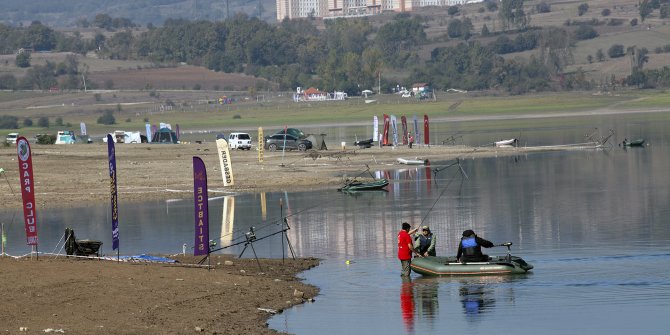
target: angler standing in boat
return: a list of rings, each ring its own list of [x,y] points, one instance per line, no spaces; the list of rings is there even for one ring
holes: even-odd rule
[[[420,257],[421,256],[418,252],[414,247],[412,237],[409,235],[416,232],[417,228],[410,230],[411,226],[408,222],[402,222],[402,228],[398,234],[398,257],[401,262],[402,271],[401,274],[402,277],[410,277],[410,269],[412,257],[412,253],[413,253]]]
[[[436,238],[428,226],[423,226],[421,233],[416,233],[414,237],[415,240],[414,245],[415,249],[418,250],[419,254],[423,256],[436,256],[435,246],[436,242]]]
[[[465,230],[462,235],[457,254],[457,262],[488,262],[488,255],[482,254],[481,247],[489,248],[494,247],[493,243],[477,236],[473,230]]]

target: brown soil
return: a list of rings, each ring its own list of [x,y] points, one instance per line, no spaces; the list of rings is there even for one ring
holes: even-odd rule
[[[294,275],[319,264],[316,259],[285,260],[261,260],[262,273],[253,259],[237,259],[218,255],[211,258],[212,269],[184,265],[197,264],[198,258],[190,257],[179,258],[180,264],[176,265],[137,263],[119,263],[112,261],[82,260],[61,258],[19,259],[0,257],[0,295],[2,299],[0,306],[0,332],[11,334],[35,334],[49,332],[71,334],[270,334],[277,333],[267,328],[266,321],[272,314],[259,308],[280,311],[290,306],[311,300],[317,293],[317,288],[299,282]],[[225,260],[231,260],[233,265],[224,265]]]

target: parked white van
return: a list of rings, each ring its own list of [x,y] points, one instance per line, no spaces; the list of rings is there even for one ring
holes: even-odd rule
[[[9,133],[6,137],[6,142],[11,144],[15,144],[17,141],[19,134],[20,133]]]
[[[247,133],[243,133],[235,132],[237,133],[232,133],[229,135],[229,139],[228,143],[230,148],[233,149],[243,149],[250,150],[251,148],[251,138],[249,134]]]

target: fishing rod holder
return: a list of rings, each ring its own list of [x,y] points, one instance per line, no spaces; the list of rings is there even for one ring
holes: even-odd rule
[[[510,246],[514,244],[511,242],[506,242],[501,244],[498,246],[503,246],[507,247],[507,261],[511,263],[511,250]]]

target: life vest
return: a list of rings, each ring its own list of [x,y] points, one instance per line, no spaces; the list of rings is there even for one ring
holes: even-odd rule
[[[429,250],[428,249],[432,241],[433,236],[432,234],[427,236],[426,236],[422,234],[419,236],[419,240],[420,244],[418,249],[421,254],[422,254]]]
[[[475,237],[473,236],[471,237],[463,238],[461,239],[461,243],[463,255],[469,256],[480,255],[481,255],[481,249],[478,244]]]

